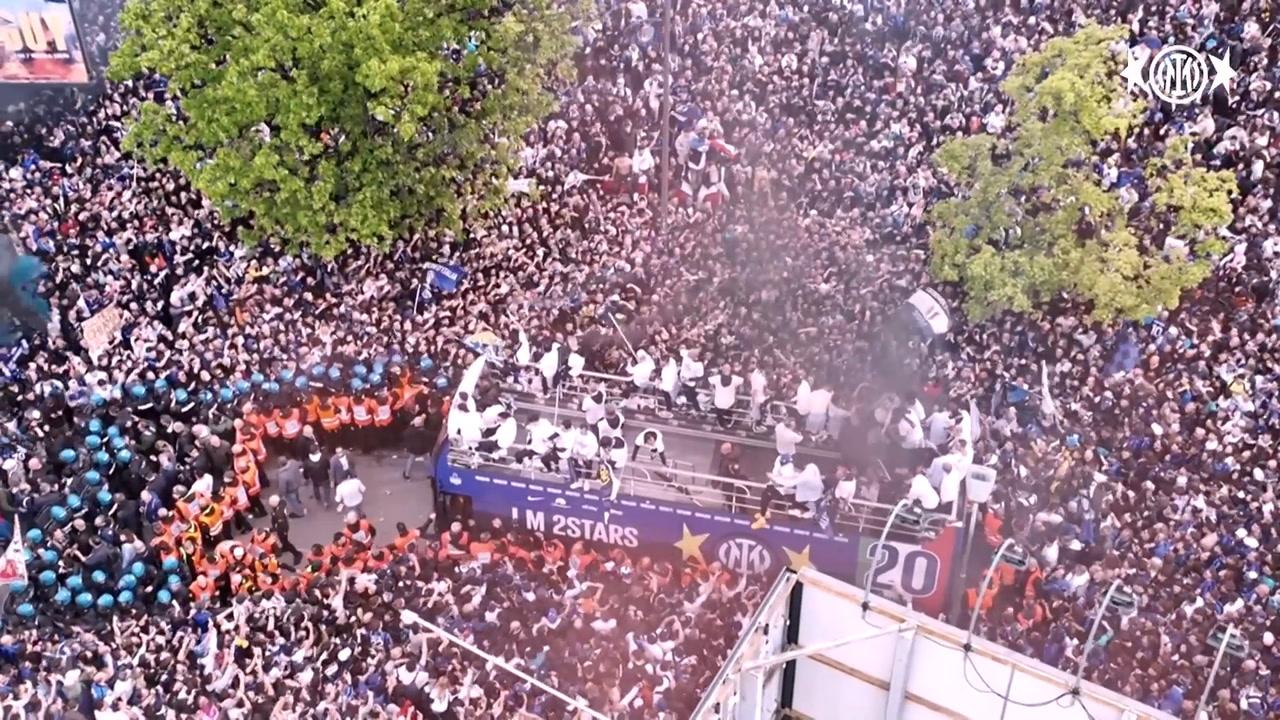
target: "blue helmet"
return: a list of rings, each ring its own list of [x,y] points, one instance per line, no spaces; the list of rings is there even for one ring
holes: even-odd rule
[[[208,405],[214,403],[214,394],[209,390],[201,390],[198,395],[199,401],[203,404]]]
[[[166,579],[166,585],[171,587],[174,586],[181,586],[182,582],[181,578],[175,574],[169,574]]]
[[[109,465],[111,462],[111,456],[104,450],[99,450],[94,455],[94,460],[96,464],[102,466]]]
[[[117,588],[130,589],[136,587],[138,581],[137,577],[131,574],[126,574],[121,577],[117,583]]]
[[[119,592],[117,596],[117,601],[122,605],[129,605],[133,603],[134,599],[134,594],[131,589],[124,589]]]
[[[97,393],[93,393],[91,397],[91,404],[95,407],[101,407],[107,404],[107,397]]]
[[[313,376],[318,378],[323,376],[327,370],[323,364],[319,364],[310,368],[310,374]]]
[[[46,569],[40,573],[38,577],[39,583],[43,586],[51,586],[55,584],[57,580],[56,573],[52,570]]]
[[[72,592],[78,592],[84,589],[84,582],[82,576],[77,574],[78,575],[73,575],[67,578],[66,585]]]
[[[156,600],[158,603],[168,605],[172,600],[172,596],[168,589],[161,588],[156,595]]]
[[[96,499],[99,504],[104,507],[109,506],[113,500],[112,494],[106,490],[101,490],[96,494]]]
[[[114,438],[120,436],[121,431],[118,425],[113,424],[106,427],[106,431],[108,438]]]
[[[385,365],[382,361],[378,361],[373,364],[371,371],[372,374],[380,374],[384,373],[385,369]]]
[[[50,508],[50,515],[55,522],[60,523],[65,522],[68,517],[68,512],[66,508],[60,505],[55,505]]]
[[[327,374],[330,380],[338,380],[341,376],[341,369],[336,365],[329,368]]]
[[[369,384],[373,386],[376,386],[381,384],[383,380],[382,375],[376,372],[370,374],[367,379]]]
[[[87,609],[91,607],[94,601],[91,593],[87,592],[81,592],[76,598],[76,602],[77,606],[83,609]]]
[[[24,618],[30,618],[35,616],[35,607],[30,603],[22,603],[17,608],[17,614]]]
[[[274,394],[279,392],[280,386],[277,382],[273,381],[269,381],[264,383],[262,387],[267,393]]]
[[[295,375],[294,371],[286,368],[280,371],[277,376],[277,380],[282,383],[286,383],[290,382],[294,379]]]
[[[363,378],[367,375],[368,371],[365,365],[361,364],[354,365],[353,371],[356,377]]]
[[[103,422],[98,418],[94,418],[89,421],[87,428],[92,435],[101,435],[103,428]]]
[[[130,567],[130,573],[136,577],[142,577],[145,573],[145,566],[142,562],[134,561]]]
[[[44,536],[42,530],[38,528],[30,528],[25,535],[26,540],[32,544],[39,544],[44,541]]]
[[[96,470],[89,470],[84,476],[86,483],[90,485],[99,485],[102,481],[102,477],[100,472]],[[110,462],[110,459],[104,451],[99,451],[95,456],[95,461],[104,465]]]
[[[350,386],[353,391],[357,392],[363,389],[365,385],[363,381],[358,378],[352,378],[350,382]]]
[[[104,570],[94,570],[91,575],[91,581],[96,585],[104,585],[107,581],[107,576]]]
[[[308,379],[304,376],[300,376],[295,379],[294,383],[296,388],[304,390],[308,388],[309,384]]]
[[[266,378],[262,373],[258,372],[254,372],[251,376],[250,380],[253,385],[261,385],[266,382]]]
[[[64,464],[69,464],[74,463],[77,457],[75,449],[65,448],[59,452],[58,460]]]
[[[103,441],[99,435],[95,434],[88,435],[85,441],[86,447],[90,450],[96,451],[102,447]]]
[[[127,465],[133,460],[133,455],[131,451],[127,449],[120,449],[116,456],[116,461],[122,465]]]
[[[64,587],[65,588],[59,588],[54,597],[55,603],[61,606],[65,606],[71,603],[72,597],[71,591]]]
[[[45,548],[40,551],[40,556],[43,562],[50,565],[56,564],[59,559],[59,555],[58,551],[51,548]]]
[[[137,399],[145,398],[147,391],[145,386],[141,384],[135,384],[130,389],[131,396]]]
[[[66,506],[69,510],[74,511],[80,509],[83,503],[81,496],[75,493],[69,493],[66,498]],[[90,473],[96,476],[100,479],[100,475],[95,471],[89,471],[86,475],[86,480]]]
[[[189,397],[188,391],[182,388],[178,388],[174,394],[176,402],[180,403],[185,403],[188,401]]]
[[[399,365],[403,364],[405,359],[402,353],[393,353],[390,359],[390,363],[393,365]]]
[[[12,594],[20,595],[29,589],[29,585],[28,581],[18,580],[9,583],[10,590]]]
[[[168,557],[163,560],[162,565],[162,570],[167,573],[172,573],[177,571],[179,567],[179,562],[177,558],[173,557]]]
[[[235,381],[234,390],[236,394],[244,394],[250,391],[251,387],[250,383],[242,379]]]
[[[125,437],[118,435],[111,438],[111,449],[118,450],[125,448],[128,442]]]
[[[224,387],[219,390],[218,398],[222,402],[231,402],[234,398],[234,394],[231,388]]]
[[[96,605],[97,604],[98,609],[104,611],[109,610],[115,605],[115,599],[110,593],[104,593],[98,597]]]
[[[434,383],[437,388],[442,390],[448,387],[449,381],[447,377],[443,375],[438,375],[435,379]]]
[[[432,369],[435,367],[434,361],[428,356],[425,355],[420,358],[419,363],[419,368],[424,371]]]
[[[163,378],[159,378],[154,382],[153,386],[154,390],[158,393],[163,393],[169,391],[169,386],[167,381]]]

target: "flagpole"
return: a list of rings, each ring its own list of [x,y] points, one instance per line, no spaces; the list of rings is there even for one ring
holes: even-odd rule
[[[669,187],[671,176],[670,159],[671,149],[670,132],[672,79],[670,53],[672,14],[671,0],[663,0],[662,54],[664,83],[660,122],[661,152],[660,200],[659,209],[659,238],[665,242],[667,236],[669,208]]]
[[[415,303],[413,311],[415,318],[418,313],[419,305],[421,296],[422,284],[419,280],[415,294]]]
[[[619,335],[626,345],[628,349],[636,360],[638,361],[638,356],[631,344],[629,342],[613,314],[611,311],[606,310],[605,314],[607,315],[617,330]]]

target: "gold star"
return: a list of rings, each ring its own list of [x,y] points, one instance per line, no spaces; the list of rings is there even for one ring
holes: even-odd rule
[[[709,533],[695,535],[690,532],[686,524],[682,524],[682,538],[677,542],[672,544],[682,551],[682,561],[687,560],[692,557],[697,559],[700,563],[705,562],[699,546],[709,537]]]
[[[814,567],[810,557],[810,545],[806,545],[800,552],[796,552],[784,546],[783,548],[788,558],[788,564],[794,571],[799,571],[807,567]]]

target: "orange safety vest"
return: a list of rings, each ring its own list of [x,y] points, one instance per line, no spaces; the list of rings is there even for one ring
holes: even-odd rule
[[[224,514],[222,506],[216,503],[212,503],[201,512],[200,522],[212,536],[220,535],[223,529],[224,518]]]
[[[264,430],[269,437],[274,438],[279,438],[281,433],[280,420],[281,412],[277,410],[267,415],[263,424]]]
[[[247,490],[243,483],[237,477],[237,482],[232,484],[225,485],[223,491],[224,499],[229,509],[239,512],[245,512],[250,508],[250,503]]]
[[[343,396],[334,397],[333,403],[338,413],[341,424],[350,424],[351,420],[351,409],[352,403],[349,397]]]
[[[357,400],[352,402],[351,408],[354,424],[360,427],[366,427],[370,425],[373,419],[369,400],[361,401]]]
[[[402,553],[406,552],[410,544],[416,542],[420,536],[420,532],[416,529],[410,529],[407,534],[398,536],[391,544],[396,550]]]
[[[374,410],[374,416],[375,424],[379,427],[385,427],[391,424],[393,417],[393,409],[390,399],[384,398],[381,402],[377,403]]]
[[[282,420],[282,436],[286,439],[291,440],[295,439],[301,434],[302,428],[302,412],[294,407]]]
[[[306,423],[315,423],[318,419],[319,398],[313,395],[310,399],[304,406],[306,413]]]
[[[213,581],[208,577],[203,575],[196,578],[196,580],[191,584],[190,589],[193,598],[196,602],[211,599],[216,591]]]
[[[245,427],[237,432],[237,436],[236,443],[241,445],[251,452],[260,461],[264,461],[266,457],[265,447],[259,434],[246,423]]]
[[[340,428],[341,422],[337,408],[331,405],[323,405],[318,408],[318,413],[319,421],[323,430],[330,432],[336,431]]]

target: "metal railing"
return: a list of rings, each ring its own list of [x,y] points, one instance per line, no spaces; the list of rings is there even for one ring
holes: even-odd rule
[[[746,479],[732,478],[662,466],[655,463],[629,462],[614,480],[620,482],[619,495],[641,500],[654,500],[675,504],[688,504],[708,509],[752,516],[759,510],[764,489],[770,484]],[[451,447],[448,460],[452,464],[473,468],[492,467],[506,474],[514,474],[548,483],[568,483],[567,472],[547,473],[536,459],[524,464],[515,463],[511,456],[521,450],[533,450],[527,445],[514,445],[506,451],[496,454],[465,447]],[[832,514],[832,529],[835,534],[878,533],[884,529],[894,509],[894,505],[858,499],[840,501]],[[951,520],[947,513],[927,513],[919,526],[896,525],[892,531],[894,537],[929,538],[942,531]],[[771,522],[802,523],[816,522],[773,502]],[[584,471],[593,476],[598,461],[592,461]]]

